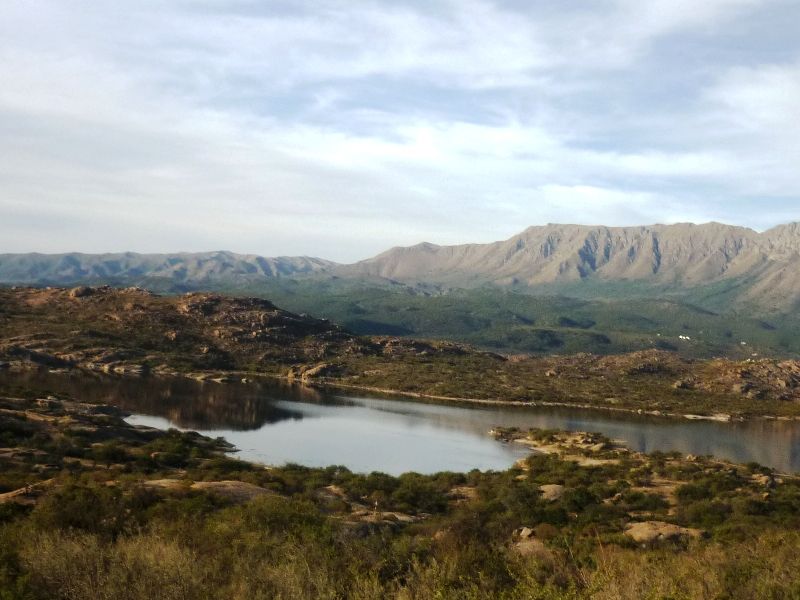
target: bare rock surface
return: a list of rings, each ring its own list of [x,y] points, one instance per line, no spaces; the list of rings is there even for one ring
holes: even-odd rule
[[[647,521],[643,522],[632,523],[626,526],[624,534],[640,544],[647,545],[664,541],[671,541],[692,538],[696,539],[702,537],[702,533],[699,529],[686,528],[660,521]]]
[[[559,500],[563,495],[565,491],[565,487],[563,485],[553,484],[546,484],[538,487],[542,494],[542,499],[551,502]]]

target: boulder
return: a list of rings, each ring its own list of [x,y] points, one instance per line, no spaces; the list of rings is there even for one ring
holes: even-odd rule
[[[62,408],[62,404],[57,398],[51,397],[36,399],[35,403],[37,407],[47,410],[54,410]]]
[[[755,484],[763,486],[770,489],[776,488],[777,482],[773,474],[762,474],[758,475],[753,475],[752,480]]]
[[[328,363],[320,363],[312,366],[308,365],[302,365],[290,368],[287,374],[287,378],[291,383],[298,380],[302,383],[308,383],[317,378],[325,377],[335,372],[337,368],[336,366]]]
[[[545,484],[538,487],[541,492],[541,496],[543,500],[551,502],[559,500],[563,495],[565,490],[564,486],[556,484]]]
[[[543,558],[547,557],[551,554],[547,549],[545,545],[542,541],[532,537],[520,540],[513,545],[516,551],[523,556],[537,556]]]
[[[95,291],[94,288],[86,286],[80,286],[71,289],[68,294],[70,298],[82,298],[87,297],[93,295]]]
[[[524,540],[533,537],[534,533],[533,529],[526,527],[522,527],[514,531],[514,537],[520,540]]]
[[[674,541],[691,538],[698,538],[702,537],[702,532],[696,529],[686,528],[660,521],[648,521],[644,522],[631,523],[626,526],[624,533],[636,542],[643,545],[648,545],[664,541]]]

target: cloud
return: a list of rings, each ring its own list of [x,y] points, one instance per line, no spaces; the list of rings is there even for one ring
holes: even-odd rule
[[[618,224],[715,219],[765,226],[795,217],[800,188],[797,108],[800,104],[800,42],[773,39],[772,62],[751,63],[765,43],[753,23],[789,22],[800,10],[781,0],[711,0],[700,4],[677,0],[529,3],[471,0],[433,2],[256,2],[238,1],[106,3],[33,0],[0,7],[0,201],[1,250],[198,250],[222,248],[262,254],[312,254],[340,260],[361,259],[392,245],[429,241],[448,243],[498,240],[532,224],[554,221]]]
[[[771,64],[754,67],[737,67],[727,70],[704,94],[709,107],[707,131],[717,142],[737,149],[737,168],[729,170],[728,176],[737,183],[740,191],[755,196],[800,197],[800,173],[796,167],[800,162],[800,122],[797,117],[800,100],[800,61],[787,64]]]
[[[707,98],[721,107],[719,118],[723,120],[737,132],[797,139],[800,131],[800,121],[797,117],[800,100],[800,62],[790,64],[770,65],[761,65],[757,67],[739,67],[728,70],[706,94]]]

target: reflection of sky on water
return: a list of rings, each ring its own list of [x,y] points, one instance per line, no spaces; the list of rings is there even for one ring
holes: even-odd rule
[[[240,449],[240,457],[267,463],[295,462],[316,466],[342,464],[356,471],[381,470],[387,472],[486,469],[504,469],[526,453],[520,446],[497,443],[486,434],[495,425],[595,431],[626,442],[631,448],[642,451],[678,451],[685,454],[711,454],[741,462],[754,461],[786,471],[800,471],[800,422],[757,420],[745,423],[725,423],[675,420],[607,412],[553,407],[469,406],[377,398],[363,398],[265,382],[225,385],[181,379],[129,379],[87,376],[60,376],[42,374],[0,375],[0,386],[21,385],[37,390],[118,405],[134,414],[129,422],[159,427],[194,429],[211,436],[223,436]]]

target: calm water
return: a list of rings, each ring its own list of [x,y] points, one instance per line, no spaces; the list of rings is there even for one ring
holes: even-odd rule
[[[710,454],[740,462],[754,461],[785,471],[800,471],[800,423],[759,420],[743,423],[721,423],[672,420],[567,408],[477,407],[380,398],[367,398],[262,382],[243,384],[221,384],[181,379],[99,377],[83,374],[57,375],[40,372],[21,375],[0,373],[0,391],[13,394],[14,387],[28,387],[41,392],[114,404],[132,413],[131,423],[196,430],[207,435],[224,437],[238,448],[241,458],[272,464],[295,462],[311,466],[344,465],[357,472],[377,470],[394,474],[410,471],[429,473],[443,470],[504,469],[527,452],[519,446],[499,443],[486,434],[495,425],[595,431],[626,442],[631,448],[642,451],[674,450],[687,454]]]

